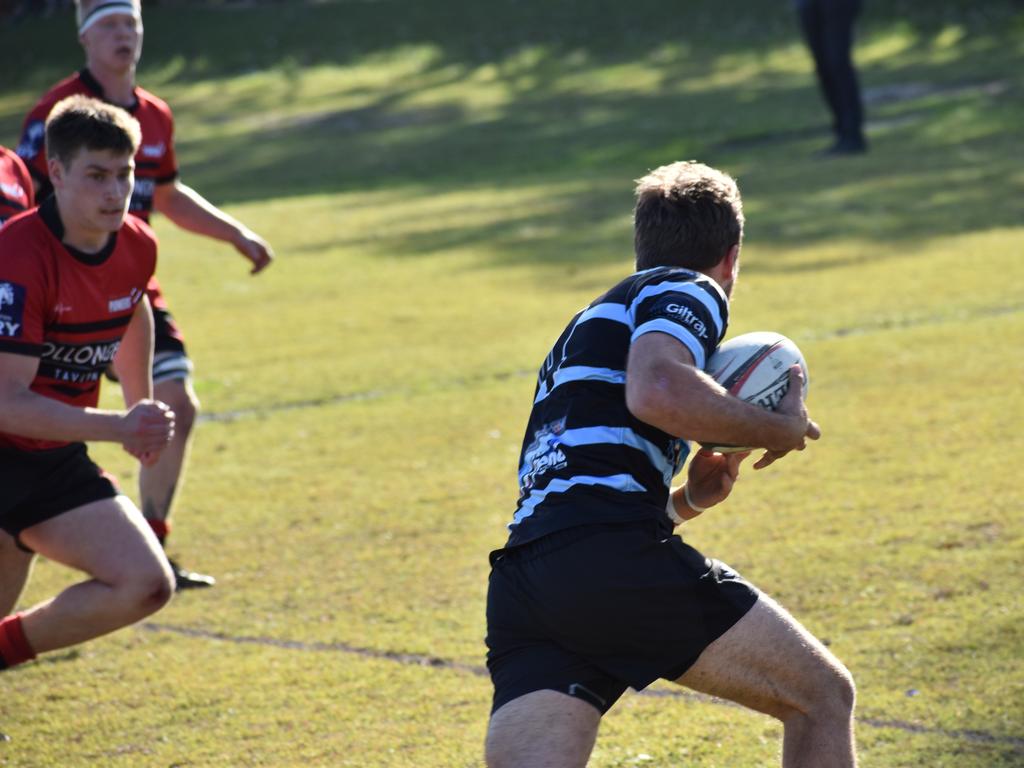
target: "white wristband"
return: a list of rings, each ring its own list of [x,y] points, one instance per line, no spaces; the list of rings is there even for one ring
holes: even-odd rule
[[[673,499],[673,495],[670,488],[670,490],[666,507],[666,514],[675,525],[681,525],[685,520],[677,514]]]
[[[698,513],[702,513],[706,511],[707,507],[701,507],[697,505],[693,502],[689,491],[688,484],[684,486],[684,495],[686,503],[694,512]]]

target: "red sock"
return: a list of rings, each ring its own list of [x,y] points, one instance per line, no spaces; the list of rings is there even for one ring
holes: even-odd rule
[[[35,658],[35,654],[25,636],[22,625],[22,613],[18,613],[0,620],[0,667],[11,667]]]
[[[171,526],[169,522],[164,520],[149,518],[147,522],[153,531],[161,545],[163,545],[171,530]]]

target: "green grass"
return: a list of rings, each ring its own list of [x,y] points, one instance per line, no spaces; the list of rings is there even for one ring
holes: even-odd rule
[[[159,272],[197,365],[196,386],[210,420],[200,425],[171,543],[184,561],[217,574],[217,589],[178,597],[154,621],[2,675],[0,766],[478,766],[491,689],[481,666],[487,551],[500,545],[514,505],[516,460],[537,366],[570,315],[630,270],[631,179],[668,160],[697,157],[739,176],[749,221],[731,333],[770,328],[796,338],[811,364],[811,409],[826,433],[820,444],[764,473],[747,472],[730,502],[686,527],[691,543],[729,562],[783,602],[846,662],[859,682],[859,738],[865,767],[1011,768],[1024,760],[1022,492],[1014,467],[1022,446],[1024,284],[1019,125],[1024,121],[1024,14],[1012,2],[871,4],[857,52],[869,104],[871,152],[860,159],[823,161],[811,157],[827,140],[823,110],[788,6],[747,0],[724,11],[720,3],[591,2],[403,3],[383,1],[198,8],[176,5],[147,8],[146,52],[139,79],[175,106],[183,178],[269,238],[280,260],[255,279],[229,249],[156,222],[162,245]],[[629,695],[605,720],[592,764],[750,768],[774,763],[780,729],[773,721],[739,709],[684,698]],[[0,28],[0,44],[31,62],[0,80],[0,143],[14,144],[22,117],[43,87],[80,64],[69,19]],[[40,600],[76,577],[43,562],[22,602]],[[133,489],[136,470],[116,446],[96,446],[95,455]]]

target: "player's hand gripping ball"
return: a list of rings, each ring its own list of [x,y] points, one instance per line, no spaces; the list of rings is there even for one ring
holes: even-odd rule
[[[720,345],[708,360],[705,371],[731,394],[745,401],[774,411],[790,386],[788,372],[792,365],[799,364],[803,372],[803,397],[808,394],[809,374],[803,354],[793,341],[778,333],[763,331],[740,335]],[[723,452],[736,452],[753,450],[748,446],[735,446],[712,443],[705,443],[701,446],[708,450]]]

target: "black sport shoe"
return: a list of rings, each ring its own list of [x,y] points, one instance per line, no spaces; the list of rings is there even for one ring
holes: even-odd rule
[[[819,157],[831,157],[857,155],[864,154],[867,150],[867,142],[862,138],[846,138],[838,140],[833,144],[819,153]]]
[[[208,588],[214,586],[216,582],[215,578],[211,576],[187,570],[178,565],[174,560],[169,558],[168,560],[175,577],[177,591],[188,589],[201,588]]]

